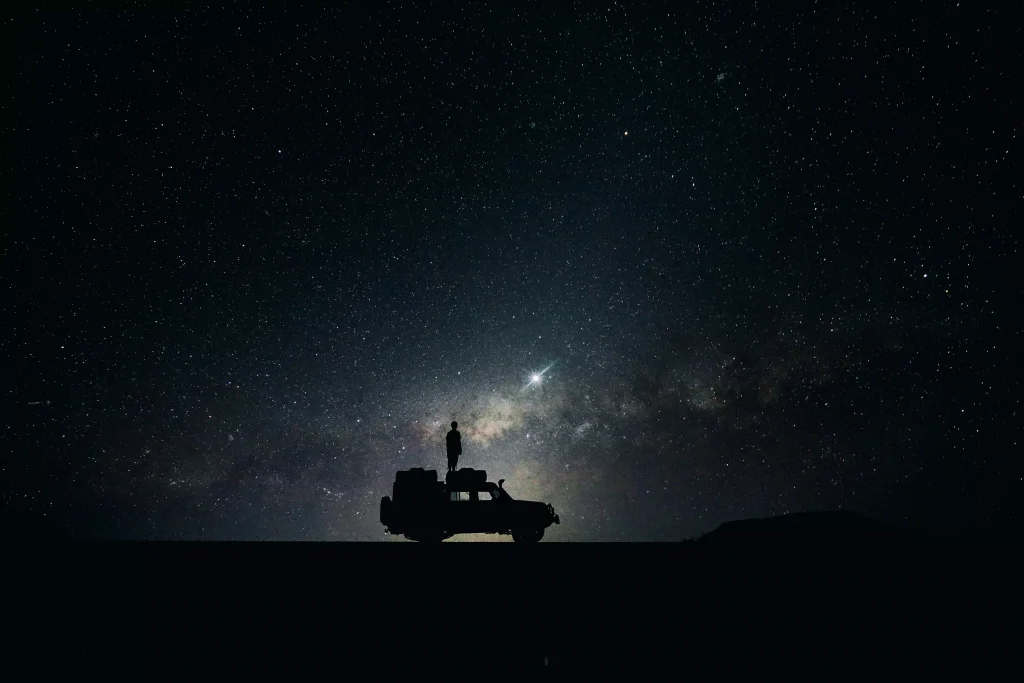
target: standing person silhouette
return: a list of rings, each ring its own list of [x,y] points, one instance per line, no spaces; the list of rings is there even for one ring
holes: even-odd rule
[[[446,439],[448,463],[448,472],[455,471],[458,463],[458,459],[462,452],[461,441],[461,435],[457,428],[458,424],[455,420],[451,424],[452,429],[447,434]]]

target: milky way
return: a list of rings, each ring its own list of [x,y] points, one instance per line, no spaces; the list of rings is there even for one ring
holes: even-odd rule
[[[1005,76],[1019,66],[1017,43],[1001,13],[950,6],[904,11],[812,6],[584,5],[528,11],[469,4],[456,15],[381,9],[325,13],[26,11],[15,16],[14,227],[4,253],[11,276],[7,454],[0,491],[5,505],[72,535],[107,538],[388,540],[377,513],[398,468],[445,469],[444,434],[453,419],[463,433],[462,466],[483,468],[515,497],[551,502],[562,519],[548,540],[682,540],[733,519],[844,507],[896,524],[943,530],[990,526],[1007,517],[1011,485],[1002,455],[1015,449],[1020,387],[1006,370],[1019,345],[1013,207],[1020,204],[1011,159],[1019,155],[1019,106]]]

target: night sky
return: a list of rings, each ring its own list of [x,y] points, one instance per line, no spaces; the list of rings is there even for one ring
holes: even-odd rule
[[[562,519],[544,538],[553,541],[683,541],[735,519],[844,508],[899,525],[947,533],[1019,526],[1019,364],[1022,30],[1006,8],[968,3],[672,3],[378,4],[319,13],[258,9],[21,10],[5,16],[7,228],[4,232],[6,412],[0,494],[7,511],[80,538],[388,541],[377,511],[399,468],[445,469],[444,435],[454,418],[463,432],[462,466],[483,468],[515,497],[551,502]]]

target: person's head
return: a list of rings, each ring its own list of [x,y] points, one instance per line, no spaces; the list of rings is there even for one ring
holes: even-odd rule
[[[458,423],[455,421],[454,421],[452,422],[451,423],[451,427],[453,430],[458,428]]]

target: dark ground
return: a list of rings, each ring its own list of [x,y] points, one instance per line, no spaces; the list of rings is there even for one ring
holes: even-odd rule
[[[290,677],[323,676],[345,680],[415,675],[499,678],[546,672],[545,677],[708,676],[742,671],[768,676],[853,674],[918,676],[930,672],[978,678],[1008,665],[1019,608],[1019,566],[1014,547],[1005,542],[936,541],[894,533],[848,517],[817,516],[729,524],[698,541],[673,544],[438,544],[302,544],[83,543],[11,545],[4,554],[13,571],[8,597],[16,607],[7,614],[24,646],[15,653],[35,653],[35,667],[146,675],[181,666],[203,676],[281,673]]]

